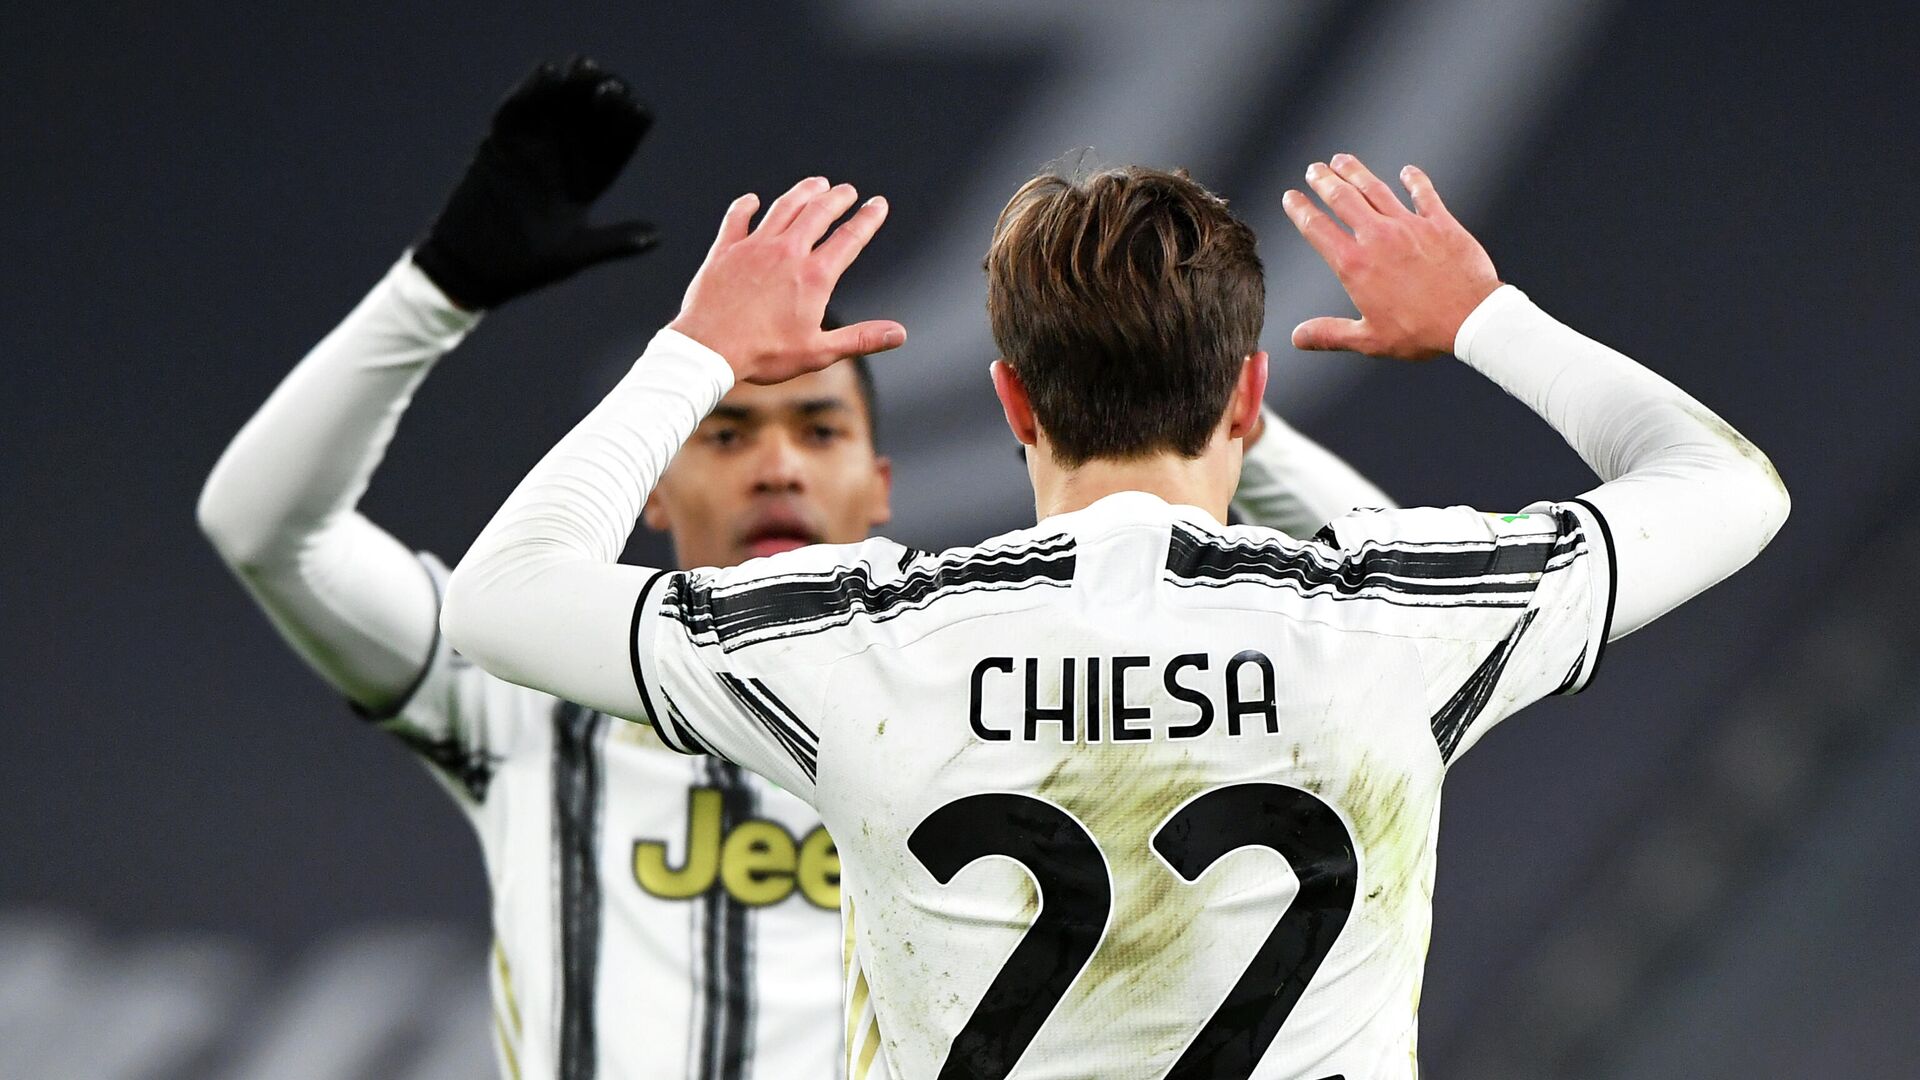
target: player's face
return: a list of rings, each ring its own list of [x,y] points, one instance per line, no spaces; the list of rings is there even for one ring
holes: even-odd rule
[[[670,465],[647,503],[644,520],[652,528],[671,532],[680,566],[726,566],[810,544],[858,542],[890,518],[890,465],[874,451],[866,405],[851,364],[838,364],[775,386],[738,384],[705,420]]]

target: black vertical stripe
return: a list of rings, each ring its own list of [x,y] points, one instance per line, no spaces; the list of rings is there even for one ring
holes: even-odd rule
[[[722,882],[716,882],[702,898],[705,933],[702,993],[704,1021],[699,1076],[704,1080],[743,1080],[753,1043],[754,978],[749,910],[730,895]],[[740,824],[752,819],[758,811],[757,797],[740,767],[728,761],[705,758],[706,783],[722,795],[722,835],[729,835]]]
[[[559,875],[559,908],[561,939],[561,1017],[558,1080],[594,1080],[597,1074],[596,990],[601,938],[602,895],[597,863],[602,826],[604,775],[601,745],[607,717],[570,701],[561,703],[554,717],[554,824]]]

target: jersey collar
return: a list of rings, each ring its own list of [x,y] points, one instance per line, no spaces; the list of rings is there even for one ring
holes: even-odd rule
[[[1070,524],[1078,522],[1099,522],[1106,523],[1179,520],[1217,531],[1224,524],[1202,508],[1187,504],[1171,504],[1153,493],[1142,491],[1121,491],[1106,496],[1079,510],[1054,515],[1042,521],[1041,525]]]

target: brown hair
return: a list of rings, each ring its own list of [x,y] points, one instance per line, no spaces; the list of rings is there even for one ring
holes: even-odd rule
[[[1229,212],[1226,202],[1179,172],[1131,166],[1074,178],[1047,171],[1024,184],[1001,213],[986,260],[989,320],[997,346],[1026,388],[1038,421],[1062,464],[1073,466],[1095,458],[1128,459],[1169,451],[1198,457],[1222,418],[1244,359],[1255,351],[1264,316],[1264,278],[1252,231]]]

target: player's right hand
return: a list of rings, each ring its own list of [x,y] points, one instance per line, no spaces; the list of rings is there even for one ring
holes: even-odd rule
[[[904,344],[906,331],[897,321],[874,320],[827,331],[821,324],[834,286],[884,222],[889,207],[883,198],[874,197],[828,235],[828,230],[859,198],[853,186],[814,177],[803,180],[769,205],[758,226],[748,228],[759,203],[757,195],[743,195],[729,206],[713,245],[686,293],[681,312],[668,326],[721,354],[741,382],[780,383],[850,356],[878,353]]]
[[[1353,155],[1338,154],[1328,163],[1314,163],[1307,171],[1307,181],[1338,219],[1337,223],[1301,192],[1289,189],[1282,203],[1292,222],[1337,275],[1361,317],[1357,319],[1322,317],[1303,321],[1293,332],[1293,345],[1304,350],[1347,350],[1384,357],[1421,361],[1450,353],[1462,322],[1501,283],[1483,246],[1450,215],[1425,173],[1413,166],[1404,167],[1400,178],[1413,198],[1414,210],[1409,211],[1396,194]]]
[[[415,263],[459,306],[471,310],[492,308],[596,264],[645,252],[658,242],[652,226],[635,221],[599,226],[586,222],[592,203],[611,186],[652,124],[651,115],[624,82],[589,59],[577,57],[564,64],[542,63],[504,99],[466,172],[413,254]]]

